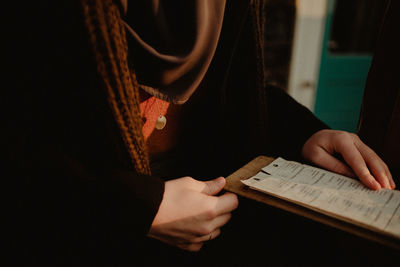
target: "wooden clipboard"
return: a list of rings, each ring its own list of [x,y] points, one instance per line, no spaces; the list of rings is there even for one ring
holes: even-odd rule
[[[256,174],[264,167],[273,161],[274,158],[263,156],[259,156],[226,178],[226,183],[225,190],[263,203],[307,218],[344,231],[382,244],[396,249],[400,251],[400,240],[369,229],[352,224],[352,223],[343,221],[304,207],[288,201],[256,191],[244,185],[241,181],[250,178]]]

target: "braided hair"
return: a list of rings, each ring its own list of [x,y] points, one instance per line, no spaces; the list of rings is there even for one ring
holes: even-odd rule
[[[127,57],[128,53],[128,49],[124,26],[121,17],[119,7],[111,0],[82,0],[83,11],[86,25],[97,64],[97,69],[105,88],[109,105],[111,109],[134,167],[137,172],[141,174],[150,174],[149,160],[142,131],[142,119],[140,115],[140,103],[138,82],[134,73],[129,67]]]
[[[98,70],[105,87],[109,104],[119,128],[124,142],[129,154],[134,167],[138,173],[145,174],[150,174],[149,160],[142,131],[142,127],[143,123],[140,114],[139,86],[135,75],[128,65],[128,49],[124,25],[122,20],[120,7],[112,0],[82,0],[83,11]],[[250,15],[253,26],[257,68],[256,100],[258,109],[254,113],[261,117],[255,121],[261,125],[258,125],[264,132],[266,128],[265,101],[266,103],[265,88],[265,67],[263,63],[263,22],[264,16],[263,12],[265,0],[250,0]]]

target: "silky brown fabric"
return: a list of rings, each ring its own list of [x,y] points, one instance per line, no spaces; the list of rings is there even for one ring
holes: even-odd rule
[[[126,24],[130,51],[136,51],[129,56],[135,68],[135,72],[143,90],[159,98],[177,104],[182,104],[187,101],[197,88],[205,76],[215,52],[221,31],[225,8],[226,0],[143,0],[121,1],[126,14],[125,20]]]

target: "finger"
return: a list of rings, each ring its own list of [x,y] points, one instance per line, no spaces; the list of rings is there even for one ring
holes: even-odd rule
[[[390,184],[390,179],[387,173],[386,169],[386,165],[374,151],[367,146],[360,140],[355,140],[355,144],[373,175],[382,187],[385,188],[391,189],[392,187]]]
[[[228,223],[232,216],[231,213],[226,213],[217,217],[210,222],[210,228],[213,230],[220,228],[226,224],[227,223]]]
[[[356,178],[356,177],[353,171],[344,163],[330,154],[322,148],[320,146],[315,156],[313,157],[318,158],[318,164],[319,166],[331,171],[337,173],[344,175],[344,176]]]
[[[390,171],[389,170],[387,166],[386,167],[386,173],[390,179],[390,183],[393,190],[394,189],[396,188],[396,185]]]
[[[352,168],[354,172],[363,184],[370,188],[374,190],[378,190],[382,187],[380,185],[371,174],[362,156],[357,148],[353,142],[350,138],[349,140],[344,140],[343,142],[339,142],[339,145],[334,149],[341,154],[348,165]]]
[[[225,179],[226,178],[220,177],[217,178],[206,182],[204,182],[205,186],[202,192],[208,195],[213,196],[217,194],[224,188],[226,182]]]
[[[202,248],[203,244],[202,242],[198,243],[191,243],[183,244],[179,244],[178,247],[184,250],[190,251],[192,252],[196,252],[200,250]]]
[[[238,207],[238,199],[236,195],[232,193],[228,192],[218,197],[218,199],[215,208],[215,213],[218,215],[229,213],[234,210]]]
[[[192,240],[193,243],[197,243],[204,242],[215,239],[215,238],[219,236],[221,232],[220,228],[216,229],[210,233],[206,235],[204,235],[200,237],[198,237]]]

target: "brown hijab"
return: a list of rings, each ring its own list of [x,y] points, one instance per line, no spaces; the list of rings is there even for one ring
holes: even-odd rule
[[[130,1],[121,0],[126,15],[125,22],[127,31],[130,55],[137,77],[142,89],[159,98],[177,104],[184,104],[194,92],[206,74],[216,49],[222,26],[226,0],[141,0]]]

